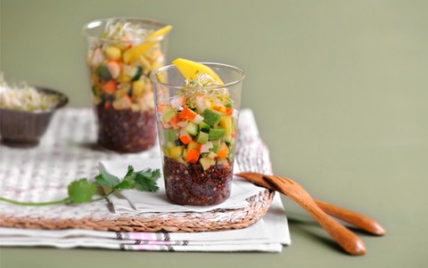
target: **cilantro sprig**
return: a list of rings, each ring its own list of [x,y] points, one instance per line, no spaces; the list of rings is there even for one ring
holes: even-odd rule
[[[68,204],[66,205],[89,203],[99,201],[106,198],[110,195],[119,190],[128,189],[134,189],[149,192],[154,192],[158,191],[157,181],[160,176],[160,169],[146,169],[139,171],[134,170],[133,166],[128,166],[127,172],[122,180],[115,176],[105,171],[100,171],[100,174],[95,177],[95,183],[85,178],[79,179],[72,182],[68,185],[67,190],[68,195],[66,198],[59,200],[47,202],[22,202],[1,197],[0,196],[0,201],[2,201],[18,205],[29,206],[40,206],[62,204]],[[97,184],[103,187],[105,192],[102,197],[94,199],[94,196],[97,192]]]

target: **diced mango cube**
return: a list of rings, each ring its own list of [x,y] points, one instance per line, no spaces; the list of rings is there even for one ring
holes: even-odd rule
[[[219,125],[224,129],[226,130],[225,135],[228,136],[232,134],[232,117],[230,116],[223,116],[220,118]]]
[[[107,46],[104,51],[106,56],[109,60],[115,61],[121,58],[121,50],[119,48],[112,46]]]
[[[135,98],[141,97],[142,93],[143,93],[145,84],[143,80],[137,80],[132,83],[132,91],[133,97],[137,97]]]
[[[171,148],[170,148],[169,152],[169,156],[172,158],[176,158],[181,157],[181,156],[183,152],[183,146],[175,146]]]
[[[188,145],[188,148],[191,149],[197,150],[199,152],[201,148],[201,144],[195,141],[191,141]]]

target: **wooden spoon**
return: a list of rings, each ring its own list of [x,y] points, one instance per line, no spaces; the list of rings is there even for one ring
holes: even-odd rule
[[[325,212],[330,215],[353,225],[369,233],[380,236],[385,235],[386,231],[378,222],[364,215],[355,212],[348,209],[336,206],[332,204],[327,203],[320,200],[314,199],[315,203]],[[279,191],[278,189],[263,179],[263,174],[248,172],[243,173],[235,174],[255,184],[272,190]]]
[[[330,204],[316,199],[313,199],[316,203],[323,211],[332,216],[336,218],[340,219],[364,230],[372,234],[382,236],[386,234],[386,230],[376,221],[366,216],[347,209]]]
[[[365,246],[361,239],[349,230],[329,216],[317,206],[315,202],[306,190],[296,182],[284,177],[271,176],[265,175],[263,178],[276,187],[283,193],[285,194],[310,213],[334,240],[347,252],[352,255],[364,255],[366,251]]]
[[[259,182],[258,184],[263,186],[264,185],[269,186],[265,188],[277,190],[291,198],[299,205],[310,213],[334,240],[347,252],[352,255],[364,255],[366,251],[365,246],[361,239],[342,225],[329,216],[321,209],[317,205],[307,191],[296,182],[290,179],[283,177],[264,175],[263,176],[251,174],[248,177],[248,173],[241,173],[237,175],[244,178],[251,177],[254,179],[256,177]],[[260,176],[261,178],[264,181],[260,181]]]

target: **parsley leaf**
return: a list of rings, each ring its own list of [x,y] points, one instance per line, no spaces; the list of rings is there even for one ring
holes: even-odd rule
[[[90,182],[86,179],[82,179],[74,181],[68,185],[68,192],[69,198],[72,203],[78,204],[83,203],[90,202],[97,191],[96,185],[94,183]]]
[[[116,176],[112,175],[106,171],[102,170],[101,170],[99,175],[96,176],[95,179],[98,183],[102,186],[113,188],[117,186],[120,182],[119,180]]]
[[[159,187],[157,185],[157,180],[160,176],[160,170],[158,169],[154,170],[150,169],[146,169],[136,173],[135,184],[135,188],[142,191],[154,192],[158,191]]]
[[[116,186],[117,189],[130,189],[134,188],[135,184],[135,180],[136,174],[134,171],[134,169],[132,166],[128,166],[128,170],[126,175],[125,176],[123,181]]]

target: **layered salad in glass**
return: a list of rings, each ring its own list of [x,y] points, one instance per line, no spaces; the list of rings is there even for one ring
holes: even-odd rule
[[[171,30],[171,26],[165,26],[153,22],[135,19],[111,19],[103,21],[97,21],[87,24],[85,29],[89,43],[87,61],[90,71],[90,77],[93,96],[93,101],[98,118],[98,143],[105,148],[120,152],[139,152],[150,148],[155,144],[156,136],[156,123],[154,107],[154,97],[152,84],[148,76],[155,69],[164,65],[165,57],[165,50],[162,45],[165,36]]]
[[[203,206],[219,204],[229,197],[232,177],[237,133],[238,111],[234,101],[230,95],[229,89],[220,78],[210,67],[203,64],[183,59],[177,59],[172,62],[186,79],[183,87],[173,95],[168,96],[168,98],[158,98],[157,107],[160,141],[163,154],[163,169],[167,196],[172,202],[183,205],[194,205]]]

